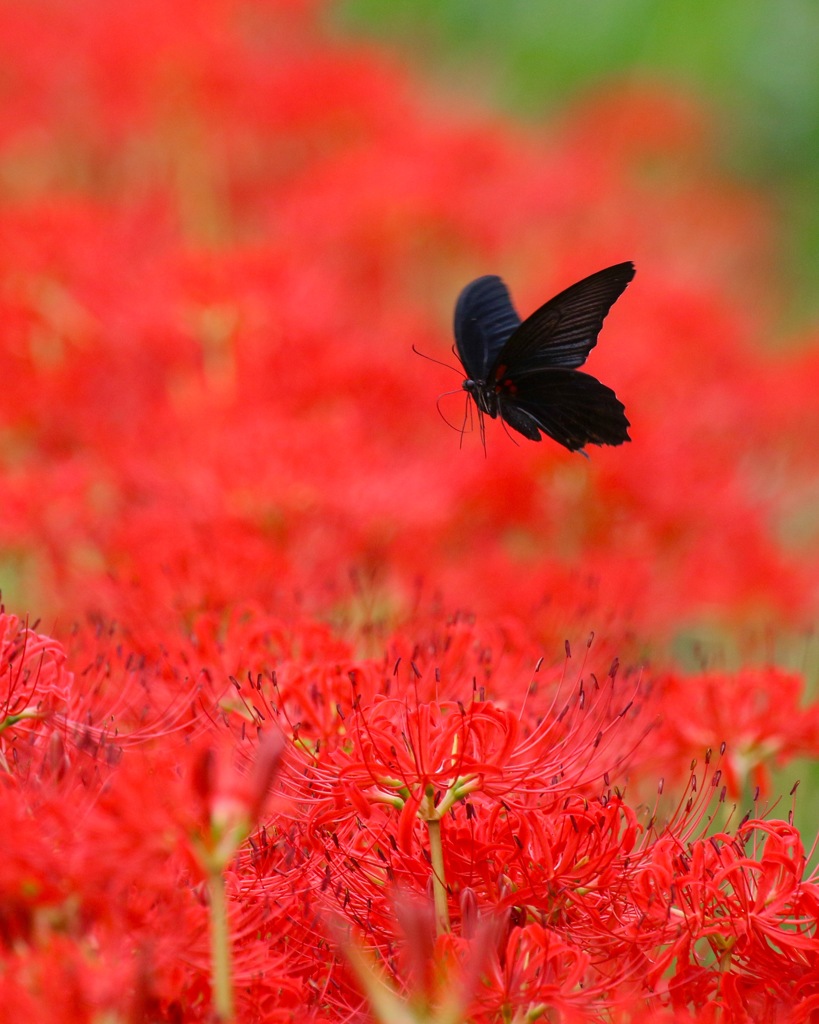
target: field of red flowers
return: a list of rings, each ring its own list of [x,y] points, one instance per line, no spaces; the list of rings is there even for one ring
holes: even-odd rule
[[[297,0],[35,1],[0,6],[0,585],[0,770],[4,838],[0,860],[0,1017],[53,1024],[236,1022],[812,1021],[819,1018],[819,880],[806,867],[814,839],[792,824],[792,797],[772,790],[770,770],[819,753],[819,705],[809,703],[810,675],[774,653],[805,651],[819,605],[817,338],[776,338],[775,224],[762,203],[710,169],[707,113],[648,84],[588,99],[555,121],[525,128],[433,93],[388,52],[335,35],[320,4]],[[465,414],[461,378],[411,351],[450,361],[452,306],[461,286],[480,273],[502,273],[524,315],[574,280],[628,258],[638,267],[587,365],[626,401],[633,443],[579,457],[550,442],[515,444],[496,420],[460,435],[435,412],[460,429]],[[673,656],[705,632],[747,657],[736,664],[705,650],[697,669]]]

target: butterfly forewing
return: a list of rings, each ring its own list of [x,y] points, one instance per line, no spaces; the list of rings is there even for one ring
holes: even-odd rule
[[[575,369],[582,365],[595,345],[605,317],[616,300],[635,275],[634,263],[626,262],[602,270],[569,287],[539,308],[518,327],[498,353],[489,373],[490,380],[503,375],[514,379],[532,370],[540,371],[545,367]]]
[[[457,301],[454,320],[454,328],[457,350],[468,377],[474,380],[485,381],[499,353],[521,323],[512,303],[507,288],[498,276],[488,275],[477,279],[464,288]]]

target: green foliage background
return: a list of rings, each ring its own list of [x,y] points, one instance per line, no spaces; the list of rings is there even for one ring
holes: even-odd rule
[[[678,85],[712,109],[719,123],[717,159],[739,179],[764,189],[776,207],[782,231],[781,262],[785,327],[805,326],[819,317],[819,2],[813,0],[345,0],[332,13],[338,28],[388,39],[414,63],[455,92],[481,90],[486,101],[523,118],[558,110],[572,97],[612,81],[662,80]]]

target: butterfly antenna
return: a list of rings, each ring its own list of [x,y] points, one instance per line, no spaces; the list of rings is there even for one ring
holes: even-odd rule
[[[468,419],[470,424],[470,432],[473,428],[471,406],[468,395],[466,399],[462,424],[460,431],[459,449],[463,449],[463,441]]]
[[[411,347],[414,353],[426,359],[453,371],[457,373],[462,374],[463,371],[457,367],[453,366],[438,359],[430,356],[417,349],[413,343]]]
[[[459,389],[443,393],[439,395],[436,401],[436,407],[440,417],[445,423],[449,427],[463,434],[463,426],[459,427],[449,421],[440,408],[440,400],[444,397],[461,393],[461,389]]]

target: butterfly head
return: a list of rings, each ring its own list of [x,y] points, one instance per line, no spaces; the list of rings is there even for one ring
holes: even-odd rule
[[[498,414],[498,401],[496,389],[488,386],[482,381],[474,380],[470,378],[466,378],[462,383],[462,387],[474,400],[480,412],[485,413],[494,419]]]

